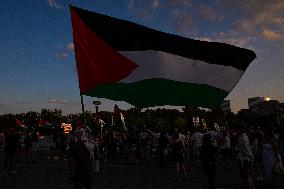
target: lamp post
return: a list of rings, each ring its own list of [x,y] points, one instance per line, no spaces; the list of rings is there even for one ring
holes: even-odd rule
[[[102,122],[100,126],[101,129],[100,138],[102,142],[102,138],[103,132],[102,134],[103,129],[103,125]]]
[[[99,105],[102,103],[99,101],[93,101],[94,106],[95,104],[96,114],[98,113]]]
[[[102,103],[99,101],[93,101],[93,103],[95,106],[96,112],[96,116],[98,116],[99,109],[99,105]],[[103,125],[104,124],[100,123],[100,119],[98,117],[98,121],[100,125],[100,139],[102,142],[102,135],[103,129]]]

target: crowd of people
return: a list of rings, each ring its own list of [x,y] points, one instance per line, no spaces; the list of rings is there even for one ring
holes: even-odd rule
[[[151,159],[156,160],[160,166],[169,166],[174,167],[177,182],[187,179],[190,174],[189,163],[195,167],[202,168],[208,180],[209,188],[215,188],[216,168],[217,163],[227,169],[231,169],[232,162],[238,162],[239,173],[246,188],[254,188],[255,182],[265,182],[269,186],[273,186],[276,178],[283,179],[284,172],[282,163],[284,160],[284,137],[283,133],[274,133],[268,129],[259,129],[249,130],[243,123],[239,123],[234,131],[224,127],[220,129],[213,127],[209,129],[198,127],[191,133],[182,133],[176,129],[168,130],[170,131],[152,132],[150,128],[136,129],[129,129],[128,131],[120,132],[110,128],[106,129],[105,132],[95,135],[90,128],[82,124],[68,134],[58,133],[51,137],[49,158],[59,159],[60,158],[68,160],[69,178],[74,181],[75,188],[92,188],[94,184],[94,175],[100,173],[100,163],[123,163],[139,165]],[[38,134],[30,131],[20,132],[12,128],[3,130],[0,135],[0,144],[4,150],[3,172],[6,174],[15,174],[14,163],[16,157],[25,163],[37,163],[33,154],[38,148]]]

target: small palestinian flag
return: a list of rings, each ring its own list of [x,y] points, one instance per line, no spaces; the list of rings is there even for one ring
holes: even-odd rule
[[[23,122],[19,119],[16,119],[16,125],[23,128],[27,128],[27,126],[25,126]]]
[[[159,31],[131,22],[92,12],[71,6],[71,12],[76,62],[79,81],[80,93],[88,96],[105,98],[120,101],[125,101],[139,108],[150,107],[164,105],[178,105],[182,106],[186,105],[210,108],[219,108],[222,101],[230,92],[238,82],[244,72],[249,65],[256,57],[253,51],[227,44],[216,42],[211,42],[195,40]]]
[[[40,117],[39,126],[39,127],[46,128],[53,128],[53,124],[52,124],[45,120],[41,118]]]

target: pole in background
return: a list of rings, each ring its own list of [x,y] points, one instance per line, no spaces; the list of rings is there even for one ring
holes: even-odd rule
[[[84,106],[83,97],[84,96],[80,95],[81,97],[81,103],[83,115],[84,123],[86,127],[86,121],[85,110]]]
[[[98,112],[99,106],[101,103],[100,101],[93,101],[93,103],[95,106],[96,112],[96,116],[98,116],[98,114],[99,110]],[[98,118],[100,126],[100,139],[102,142],[103,134],[103,123],[101,123],[99,117]]]

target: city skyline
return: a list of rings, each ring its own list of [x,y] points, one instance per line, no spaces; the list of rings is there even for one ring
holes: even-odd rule
[[[2,1],[0,8],[0,60],[1,64],[0,73],[0,114],[9,113],[18,113],[31,111],[39,111],[43,108],[52,108],[62,109],[64,114],[81,112],[80,97],[75,62],[69,4],[92,11],[138,23],[154,29],[187,37],[201,40],[223,42],[256,51],[257,58],[250,65],[239,82],[226,99],[231,100],[232,111],[236,112],[243,108],[247,108],[247,98],[262,96],[284,102],[284,87],[282,83],[284,79],[284,2],[280,0],[268,1],[246,0],[230,1],[226,0],[216,1],[207,0],[200,2],[192,0],[156,0],[138,1],[134,0],[116,1],[105,0],[63,1],[52,0],[42,1],[30,0],[24,1],[18,0],[14,1]],[[86,110],[96,111],[92,102],[99,99],[102,103],[100,110],[112,111],[115,103],[122,109],[127,109],[133,106],[123,102],[116,102],[104,99],[84,97]]]

